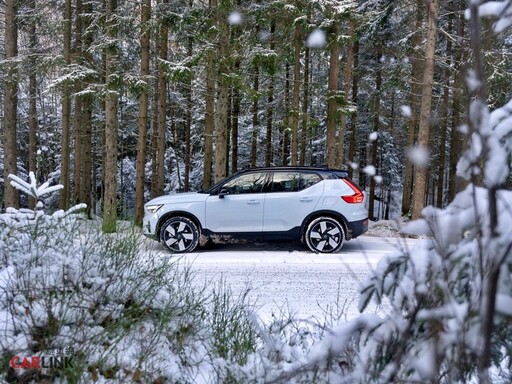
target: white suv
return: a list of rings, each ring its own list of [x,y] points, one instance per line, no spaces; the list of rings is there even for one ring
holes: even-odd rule
[[[302,240],[311,251],[325,253],[338,251],[345,241],[358,236],[367,231],[368,221],[365,196],[361,189],[350,180],[346,171],[307,167],[271,167],[252,169],[240,172],[223,180],[206,191],[174,194],[158,197],[145,204],[145,216],[143,220],[143,234],[160,242],[173,253],[191,252],[199,245],[211,240],[215,242],[228,242],[238,240],[257,240],[261,241],[280,240]]]

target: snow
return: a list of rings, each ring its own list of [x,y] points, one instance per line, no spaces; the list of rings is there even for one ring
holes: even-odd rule
[[[367,174],[367,175],[371,177],[376,175],[376,168],[372,165],[368,165],[363,168],[363,172]]]
[[[242,16],[239,12],[235,11],[229,15],[227,20],[229,25],[238,25],[242,23]]]
[[[377,140],[378,138],[378,132],[372,132],[369,136],[369,141],[372,142]]]
[[[321,48],[325,46],[326,42],[326,35],[324,31],[320,29],[316,29],[310,33],[307,39],[307,46],[311,48]]]
[[[355,318],[359,313],[357,309],[357,299],[359,285],[377,264],[381,258],[396,251],[403,246],[411,247],[419,240],[413,239],[390,238],[389,235],[399,236],[397,230],[389,231],[389,221],[387,226],[374,225],[369,236],[363,235],[346,243],[338,254],[315,254],[306,250],[299,244],[277,243],[266,243],[223,245],[217,245],[190,254],[171,256],[158,242],[149,242],[148,251],[154,252],[161,257],[175,257],[183,267],[190,267],[199,286],[206,282],[209,287],[215,287],[217,282],[223,280],[233,289],[234,297],[248,291],[248,302],[258,316],[265,322],[291,315],[296,318],[304,320],[322,320],[332,314],[344,320]],[[373,305],[370,310],[377,312],[383,309]]]
[[[408,154],[408,156],[412,163],[416,166],[422,168],[427,167],[430,161],[430,153],[428,149],[424,147],[420,146],[416,146],[414,147],[409,149]]]
[[[265,42],[269,40],[271,37],[271,33],[268,31],[264,30],[259,33],[259,39],[261,42]]]
[[[411,107],[406,105],[401,105],[400,108],[401,112],[404,117],[408,117],[408,118],[412,117],[412,112]]]

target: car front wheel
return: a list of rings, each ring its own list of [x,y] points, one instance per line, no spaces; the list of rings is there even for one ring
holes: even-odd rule
[[[336,219],[329,217],[319,217],[310,222],[305,233],[305,242],[310,250],[316,253],[328,253],[337,252],[343,245],[345,239],[345,235],[343,227]]]
[[[197,225],[191,220],[185,217],[173,217],[168,220],[162,225],[160,233],[160,240],[167,249],[174,253],[182,253],[191,252],[198,246],[199,240],[199,231]]]

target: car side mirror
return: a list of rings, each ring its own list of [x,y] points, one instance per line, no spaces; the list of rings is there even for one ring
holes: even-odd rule
[[[223,199],[225,195],[229,194],[228,189],[224,187],[223,186],[220,190],[219,194],[219,198]]]

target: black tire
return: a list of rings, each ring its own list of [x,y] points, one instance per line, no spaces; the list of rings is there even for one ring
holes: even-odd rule
[[[317,253],[331,253],[339,251],[345,242],[345,232],[342,224],[336,219],[329,217],[318,217],[309,223],[304,234],[306,244],[311,251]]]
[[[160,232],[160,241],[168,250],[174,253],[185,253],[192,252],[198,246],[200,233],[197,225],[191,220],[185,217],[179,216],[168,219],[162,226]]]

